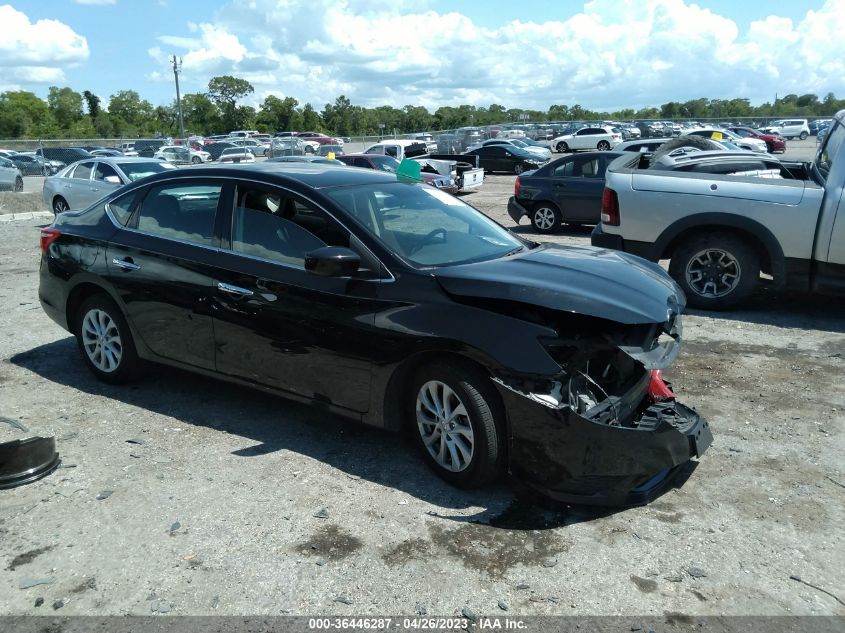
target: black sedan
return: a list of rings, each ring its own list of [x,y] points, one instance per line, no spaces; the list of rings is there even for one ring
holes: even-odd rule
[[[47,176],[55,174],[63,165],[63,163],[48,160],[40,156],[29,154],[13,154],[7,158],[14,163],[20,170],[24,176],[33,175],[43,175]]]
[[[41,231],[40,302],[48,316],[75,335],[83,362],[101,380],[119,384],[137,375],[141,360],[172,365],[271,391],[385,429],[410,432],[428,464],[445,480],[463,487],[483,486],[508,470],[555,498],[605,504],[643,503],[669,486],[686,463],[706,450],[711,438],[706,421],[677,401],[656,370],[668,365],[678,353],[683,293],[659,266],[623,253],[584,246],[540,245],[517,237],[460,200],[437,189],[389,173],[318,164],[265,163],[209,169],[198,167],[153,176],[123,188],[82,211],[65,213]]]
[[[466,155],[474,155],[479,157],[480,166],[487,172],[503,172],[519,174],[529,170],[533,170],[543,165],[546,161],[536,155],[515,147],[510,147],[502,145],[488,145],[466,152]]]
[[[523,174],[516,180],[514,195],[508,202],[508,214],[518,224],[523,216],[528,216],[535,231],[542,233],[552,233],[559,230],[563,222],[574,225],[599,223],[601,203],[607,165],[622,153],[602,151],[567,156],[549,163],[533,172]]]

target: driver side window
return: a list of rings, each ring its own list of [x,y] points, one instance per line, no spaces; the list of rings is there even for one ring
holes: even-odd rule
[[[231,230],[231,250],[236,252],[303,268],[306,254],[327,245],[349,247],[349,234],[331,217],[309,204],[283,192],[248,186],[237,188]]]

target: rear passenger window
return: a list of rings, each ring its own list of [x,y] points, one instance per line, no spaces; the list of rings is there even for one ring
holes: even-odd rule
[[[135,214],[134,225],[139,230],[156,236],[208,246],[216,246],[214,238],[214,227],[215,217],[222,186],[215,184],[187,184],[151,187]]]
[[[86,180],[90,179],[91,174],[93,166],[93,163],[89,162],[85,162],[78,165],[74,170],[71,177],[75,179],[81,179]]]
[[[141,190],[137,189],[108,203],[108,208],[119,224],[126,226],[136,202],[140,195]]]

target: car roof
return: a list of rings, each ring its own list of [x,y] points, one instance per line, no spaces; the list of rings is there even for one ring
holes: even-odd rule
[[[91,162],[93,159],[101,162],[111,162],[116,164],[139,163],[160,162],[158,159],[141,157],[117,156],[91,156],[93,157],[83,159],[76,162]]]
[[[287,185],[292,181],[297,181],[315,189],[320,189],[347,186],[390,183],[398,181],[396,175],[382,171],[366,169],[350,169],[338,161],[338,165],[319,162],[266,162],[224,166],[220,165],[194,167],[165,172],[145,178],[144,182],[148,183],[173,178],[203,178],[213,174],[224,177],[241,178],[254,176],[265,182]]]

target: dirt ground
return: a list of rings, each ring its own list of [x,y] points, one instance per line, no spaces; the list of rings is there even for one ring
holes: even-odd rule
[[[0,222],[0,415],[24,424],[32,434],[55,435],[63,462],[59,470],[37,483],[0,493],[0,614],[97,615],[138,614],[460,614],[466,608],[478,615],[513,615],[845,615],[845,607],[829,594],[789,577],[796,576],[845,600],[845,470],[843,432],[845,401],[845,303],[827,298],[763,294],[748,309],[723,314],[692,313],[685,317],[685,347],[668,375],[681,400],[708,416],[716,439],[686,483],[645,507],[606,512],[541,503],[509,479],[494,488],[473,492],[454,490],[431,474],[407,441],[271,396],[171,369],[155,368],[138,384],[119,388],[98,383],[84,368],[72,337],[43,315],[37,299],[38,221]],[[510,226],[504,207],[515,177],[491,175],[481,191],[465,199]],[[587,244],[589,229],[564,232],[551,240]]]

